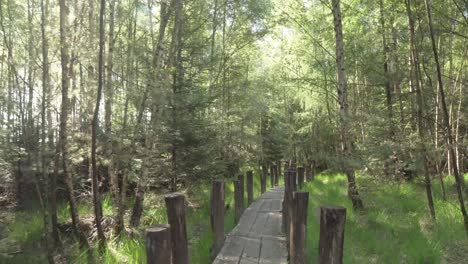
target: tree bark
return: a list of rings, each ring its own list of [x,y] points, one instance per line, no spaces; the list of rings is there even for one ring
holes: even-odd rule
[[[41,0],[41,28],[42,50],[42,93],[41,116],[41,153],[41,164],[42,178],[44,182],[44,193],[45,191],[44,202],[45,206],[44,211],[45,216],[44,223],[46,241],[51,236],[55,246],[60,246],[60,240],[58,226],[56,205],[55,196],[55,189],[50,189],[50,153],[54,148],[48,148],[52,145],[45,142],[50,133],[49,127],[52,125],[49,119],[50,117],[50,86],[49,63],[48,50],[49,52],[48,36],[46,30],[48,22],[49,10],[49,0]],[[48,250],[50,253],[51,242],[47,241]],[[54,259],[49,257],[49,263],[53,263]]]
[[[97,132],[99,115],[99,111],[102,93],[104,73],[104,65],[105,32],[104,18],[106,0],[102,0],[100,2],[99,42],[98,63],[98,85],[96,101],[92,122],[91,154],[92,170],[92,179],[91,177],[92,185],[93,203],[94,209],[95,223],[101,249],[105,244],[105,236],[102,227],[102,216],[103,218],[101,199],[99,189],[97,158],[96,150],[97,148]]]
[[[353,204],[353,209],[363,209],[363,203],[359,195],[359,194],[355,178],[355,171],[351,164],[347,164],[352,157],[353,151],[353,142],[350,133],[349,114],[347,92],[347,83],[345,71],[344,54],[341,11],[340,8],[340,0],[332,0],[333,13],[334,19],[334,25],[336,44],[336,64],[338,84],[338,89],[337,89],[339,105],[340,132],[342,147],[342,157],[344,160],[344,170],[346,174],[348,182],[348,194]]]
[[[414,72],[414,78],[413,82],[416,95],[417,121],[417,127],[419,139],[419,148],[420,156],[423,162],[423,172],[424,174],[426,191],[428,207],[431,217],[435,220],[436,216],[433,199],[432,190],[431,180],[428,169],[428,162],[427,151],[425,143],[426,141],[425,128],[423,124],[424,109],[423,108],[422,89],[419,80],[419,71],[417,70],[417,66],[419,62],[419,56],[418,51],[415,40],[414,28],[414,24],[412,16],[411,5],[411,0],[406,0],[406,7],[409,21],[410,33],[410,49],[412,54],[411,58],[411,62]]]
[[[385,86],[386,100],[388,117],[389,121],[390,137],[391,135],[392,141],[395,134],[393,120],[393,109],[392,92],[392,88],[391,81],[388,64],[389,62],[389,48],[386,37],[385,19],[384,12],[384,7],[383,0],[379,0],[380,8],[380,21],[382,29],[382,34],[381,32],[382,37],[383,49],[384,62],[383,66],[384,70]]]
[[[429,0],[425,0],[426,12],[428,20],[433,53],[436,66],[437,74],[437,79],[438,83],[442,114],[443,119],[446,132],[447,145],[451,160],[453,168],[453,172],[455,177],[457,194],[460,205],[460,209],[463,217],[464,223],[465,231],[468,237],[468,217],[465,206],[464,201],[462,187],[463,182],[457,166],[456,158],[454,148],[454,141],[449,117],[447,108],[443,86],[442,75],[439,60],[438,53],[435,40],[435,35],[433,27],[430,4]]]

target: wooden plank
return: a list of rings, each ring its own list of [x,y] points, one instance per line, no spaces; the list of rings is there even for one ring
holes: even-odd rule
[[[216,264],[258,264],[262,263],[267,264],[287,264],[286,240],[283,236],[281,228],[282,214],[282,202],[284,191],[284,187],[279,187],[266,192],[249,206],[244,212],[236,226],[226,238],[226,242],[213,263]]]
[[[261,239],[253,238],[242,238],[245,242],[244,244],[244,248],[242,253],[240,263],[244,263],[247,264],[251,263],[255,263],[257,264],[259,262],[261,246]]]
[[[287,264],[287,256],[286,249],[285,240],[264,238],[262,240],[262,245],[259,264]]]

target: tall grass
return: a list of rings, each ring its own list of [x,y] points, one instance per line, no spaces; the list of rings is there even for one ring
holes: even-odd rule
[[[347,207],[347,217],[345,231],[344,263],[462,263],[468,259],[455,259],[455,262],[446,262],[450,257],[461,252],[453,252],[453,248],[460,248],[460,244],[468,246],[459,209],[452,196],[449,201],[443,201],[439,192],[435,191],[434,196],[437,220],[434,224],[430,218],[427,208],[426,195],[421,183],[403,183],[387,182],[383,184],[375,179],[362,176],[358,178],[362,198],[365,203],[365,212],[356,212],[352,210],[352,205],[347,196],[346,178],[342,175],[320,175],[312,182],[307,183],[303,189],[310,192],[308,215],[307,253],[310,260],[316,260],[318,252],[319,224],[319,206],[325,204],[333,204]],[[446,185],[452,190],[453,180],[446,178]],[[434,181],[434,191],[441,187]],[[468,257],[466,249],[462,256]]]
[[[190,259],[191,263],[199,264],[211,263],[210,252],[212,240],[212,235],[210,227],[210,208],[211,182],[205,181],[191,186],[181,191],[185,194],[188,205],[187,212],[187,230],[188,234]],[[100,257],[102,263],[144,263],[146,260],[144,237],[140,236],[130,237],[125,236],[118,240],[110,241],[106,250]],[[158,223],[167,223],[167,218],[166,211],[162,195],[155,195],[149,192],[145,201],[145,207],[144,214],[142,218],[142,229]],[[234,186],[231,179],[225,179],[225,203],[227,208],[225,218],[225,234],[229,233],[235,225],[234,220]],[[87,260],[87,253],[76,248],[71,257],[69,262],[76,263],[85,263]],[[110,198],[106,196],[103,200],[103,210],[105,215],[112,215],[114,209]],[[258,171],[254,175],[254,198],[260,197],[260,183]],[[83,205],[83,210],[87,209],[88,205]]]

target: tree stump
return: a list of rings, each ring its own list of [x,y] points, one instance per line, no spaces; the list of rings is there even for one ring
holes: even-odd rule
[[[292,219],[290,229],[290,256],[291,264],[306,264],[306,245],[307,231],[306,233],[307,219],[309,192],[294,192],[293,198]]]
[[[168,220],[170,227],[171,232],[172,248],[172,254],[173,264],[188,264],[189,262],[188,245],[186,223],[185,198],[182,194],[178,193],[172,193],[165,196],[165,200],[167,211]]]
[[[344,231],[346,218],[346,208],[343,207],[327,205],[328,206],[320,206],[320,229],[319,248],[318,263],[325,264],[342,264],[343,260]]]
[[[172,263],[172,246],[170,225],[166,224],[161,224],[150,227],[146,231],[146,240],[145,244],[147,259],[147,264]]]
[[[225,205],[224,180],[213,180],[212,184],[211,201],[211,213],[210,217],[211,223],[211,229],[213,233],[213,243],[211,249],[211,256],[213,260],[217,255],[221,249],[224,243],[225,238],[224,231],[224,215]]]

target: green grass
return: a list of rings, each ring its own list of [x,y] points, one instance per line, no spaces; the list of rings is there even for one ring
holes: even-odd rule
[[[346,194],[346,178],[342,175],[320,175],[312,182],[306,184],[303,189],[310,192],[307,247],[309,260],[317,259],[319,224],[317,206],[324,204],[336,204],[347,208],[347,217],[345,239],[344,263],[463,263],[467,256],[468,247],[456,198],[453,177],[446,177],[445,182],[449,197],[448,202],[442,200],[439,182],[434,180],[433,185],[437,219],[437,223],[432,223],[426,209],[426,198],[422,182],[408,183],[382,182],[365,176],[357,177],[361,194],[366,207],[364,213],[355,213]],[[210,250],[212,238],[209,220],[209,203],[211,186],[209,182],[201,182],[182,190],[188,200],[187,223],[189,242],[190,263],[199,264],[210,263]],[[21,245],[23,253],[7,259],[0,256],[0,263],[46,263],[42,246],[43,236],[42,214],[36,210],[30,210],[15,213],[7,223],[8,243]],[[108,247],[100,257],[99,262],[104,264],[119,263],[144,263],[146,258],[143,232],[132,237],[124,236],[118,240],[114,239],[108,242]],[[163,196],[148,191],[145,201],[145,210],[142,219],[142,230],[154,224],[167,222]],[[225,217],[225,230],[227,234],[234,226],[233,183],[227,178],[225,187],[226,203],[230,205]],[[74,244],[69,251],[68,263],[87,263],[87,253]],[[103,197],[103,211],[105,216],[112,216],[115,209],[109,196]],[[69,207],[64,203],[59,206],[58,217],[61,223],[69,221]],[[82,216],[92,214],[92,207],[90,202],[80,202],[78,210]],[[260,183],[257,171],[254,175],[254,198],[260,195]],[[127,209],[133,203],[129,199]]]
[[[332,204],[347,207],[347,217],[345,230],[344,263],[461,263],[466,260],[468,245],[463,227],[461,214],[453,196],[453,177],[445,179],[446,186],[450,191],[451,196],[448,202],[443,201],[439,191],[441,186],[435,181],[433,182],[435,205],[438,220],[434,224],[428,215],[425,192],[422,183],[401,183],[389,182],[383,183],[369,177],[358,177],[358,182],[363,200],[366,208],[364,212],[357,213],[352,210],[352,205],[347,197],[346,178],[342,175],[320,175],[312,182],[306,184],[303,189],[310,192],[308,215],[307,234],[307,251],[309,260],[316,260],[318,252],[319,224],[319,206],[325,204]],[[465,247],[460,253],[459,249]],[[461,258],[455,257],[461,254]]]
[[[9,243],[0,243],[0,252],[9,252],[12,245],[21,247],[22,253],[12,257],[4,258],[0,254],[0,263],[46,263],[43,244],[43,217],[40,211],[31,206],[32,209],[13,213],[7,225],[6,232],[7,237],[4,241]],[[181,190],[185,195],[188,203],[187,214],[187,223],[189,242],[189,250],[191,263],[209,263],[212,237],[209,220],[209,203],[211,186],[209,181],[194,184],[189,188]],[[163,196],[148,192],[145,198],[144,211],[141,222],[142,229],[141,235],[127,236],[109,241],[105,252],[101,254],[99,263],[144,263],[146,258],[143,232],[144,228],[160,223],[167,223],[167,219]],[[234,201],[233,197],[234,187],[231,179],[226,179],[225,192],[225,202],[229,208],[226,212],[225,221],[225,233],[229,233],[235,225],[234,220]],[[80,249],[71,237],[62,237],[68,244],[73,243],[70,247],[67,262],[72,263],[87,263],[88,253]],[[63,202],[58,205],[57,212],[59,223],[70,222],[70,211],[68,203]],[[111,217],[116,210],[109,195],[105,195],[102,200],[104,216]],[[79,201],[78,206],[78,211],[81,217],[92,215],[93,210],[91,201]],[[254,198],[258,198],[260,194],[260,188],[259,171],[254,173]],[[129,200],[127,204],[128,212],[131,207],[133,201]]]

